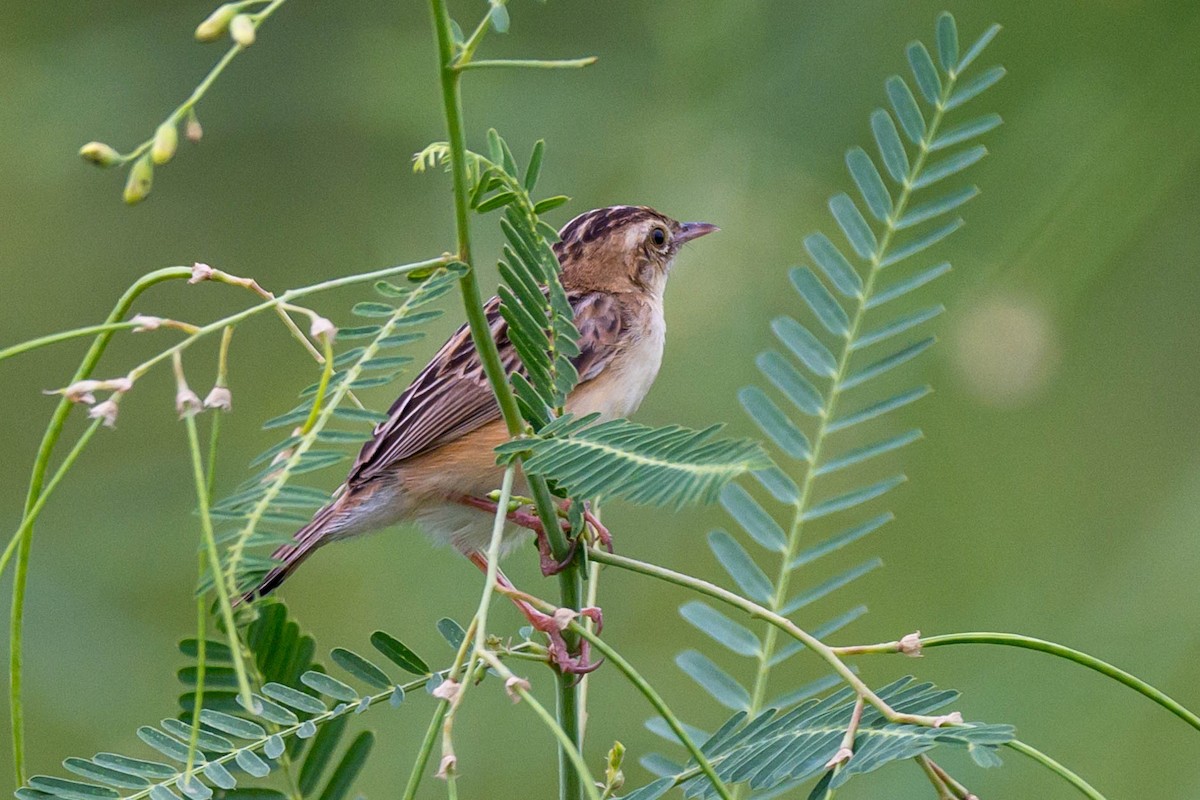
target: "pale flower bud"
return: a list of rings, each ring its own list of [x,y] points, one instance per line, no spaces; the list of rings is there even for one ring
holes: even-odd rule
[[[214,269],[208,265],[200,262],[196,262],[193,264],[191,276],[188,281],[189,284],[194,284],[211,279],[214,273]]]
[[[203,402],[205,408],[216,409],[226,412],[230,412],[232,407],[232,399],[230,390],[226,387],[222,386],[214,386],[205,398]]]
[[[202,410],[203,405],[200,399],[195,392],[184,384],[178,391],[175,399],[176,409],[180,419],[197,414]]]
[[[212,12],[195,30],[195,37],[198,41],[205,42],[213,41],[220,37],[228,27],[232,18],[237,14],[237,7],[231,4],[224,4]]]
[[[176,151],[178,142],[178,133],[175,123],[171,120],[162,123],[156,130],[151,150],[151,159],[155,164],[160,165],[164,164],[171,160]]]
[[[84,403],[90,405],[95,402],[94,391],[101,388],[101,382],[94,380],[83,380],[74,383],[61,390],[43,392],[47,394],[60,394],[73,403]]]
[[[523,690],[527,692],[531,691],[531,685],[529,681],[514,675],[508,678],[505,683],[505,690],[508,695],[514,704],[520,702],[521,698],[518,689]]]
[[[130,171],[124,191],[124,201],[128,204],[135,204],[145,199],[150,192],[153,180],[153,166],[149,155],[144,155],[136,161]]]
[[[336,335],[337,329],[329,319],[317,315],[313,320],[310,329],[310,335],[314,340],[323,341],[328,337],[331,342]]]
[[[255,26],[252,19],[247,14],[237,14],[231,21],[229,25],[229,29],[231,37],[237,44],[244,48],[250,46],[255,42],[256,36]]]
[[[160,317],[138,314],[133,317],[131,321],[137,326],[132,331],[136,333],[154,331],[159,329],[165,320]]]
[[[102,420],[102,424],[106,427],[114,429],[118,413],[118,404],[111,398],[92,407],[88,413],[89,418]]]
[[[452,679],[446,679],[432,691],[431,695],[443,700],[452,701],[456,698],[461,689],[461,684]]]
[[[824,766],[826,769],[830,769],[851,759],[853,755],[853,751],[847,747],[841,747],[826,763]]]
[[[203,130],[198,118],[192,113],[188,118],[185,124],[185,134],[188,140],[194,143],[201,141],[203,134]]]
[[[96,165],[103,167],[109,167],[116,163],[120,158],[119,154],[115,149],[108,145],[97,141],[93,141],[82,146],[79,152],[80,156],[86,160]]]
[[[457,759],[453,754],[449,754],[442,757],[435,777],[446,779],[455,770]]]
[[[910,657],[918,658],[922,656],[922,644],[920,636],[920,630],[902,637],[900,641],[899,652]]]

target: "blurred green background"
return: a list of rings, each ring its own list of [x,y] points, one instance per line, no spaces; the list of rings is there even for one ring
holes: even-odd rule
[[[910,631],[1016,630],[1065,642],[1127,667],[1193,707],[1200,706],[1196,664],[1200,656],[1200,429],[1195,420],[1200,379],[1200,227],[1200,6],[1191,1],[950,2],[965,42],[996,20],[1006,28],[979,64],[1005,63],[1010,76],[972,107],[1001,112],[1006,124],[985,139],[992,154],[968,176],[984,190],[964,211],[969,226],[939,250],[957,269],[920,297],[949,307],[934,325],[942,343],[896,381],[928,380],[938,391],[890,422],[920,424],[927,440],[859,473],[862,480],[901,467],[911,480],[887,500],[898,521],[800,577],[808,585],[878,553],[888,565],[800,615],[809,626],[862,602],[873,611],[835,638],[844,643],[891,639]],[[211,1],[0,5],[0,345],[103,318],[121,290],[146,270],[201,260],[277,289],[434,255],[453,245],[447,178],[412,174],[410,155],[443,134],[428,13],[423,3],[288,3],[198,107],[206,136],[159,171],[150,200],[131,210],[120,202],[122,175],[95,171],[73,155],[81,143],[98,138],[124,149],[143,139],[205,73],[223,46],[198,46],[190,35]],[[494,125],[523,153],[540,136],[549,142],[541,187],[575,197],[552,221],[601,205],[644,202],[682,219],[712,220],[724,229],[681,257],[668,296],[669,339],[662,375],[638,417],[651,424],[729,422],[734,432],[753,433],[736,405],[735,390],[757,377],[752,356],[771,341],[766,321],[778,313],[804,314],[785,277],[810,230],[832,230],[825,198],[851,185],[841,158],[849,144],[870,145],[868,112],[884,103],[883,78],[906,68],[903,45],[931,34],[941,2],[511,2],[512,33],[488,38],[485,56],[600,57],[587,71],[472,74],[465,94],[471,143]],[[196,531],[183,427],[174,418],[170,377],[150,375],[123,404],[118,430],[100,435],[47,509],[34,542],[26,651],[29,754],[33,772],[58,772],[61,758],[107,750],[143,754],[133,730],[175,712],[176,641],[192,629]],[[961,648],[933,651],[920,663],[881,657],[861,664],[876,684],[910,672],[965,691],[958,707],[970,718],[1016,723],[1022,737],[1079,771],[1111,798],[1200,797],[1200,736],[1157,707],[1094,674],[1024,651]],[[449,654],[432,626],[443,614],[465,619],[477,603],[478,576],[470,565],[405,528],[322,551],[281,593],[323,646],[365,647],[370,630],[388,629],[437,661]],[[551,797],[554,783],[549,736],[494,688],[473,693],[458,729],[462,797]],[[673,612],[682,593],[610,570],[602,590],[609,635],[692,723],[713,727],[724,716],[671,663],[677,649],[707,644]],[[232,367],[235,413],[227,419],[219,483],[238,483],[248,458],[270,441],[258,422],[289,407],[314,365],[266,318],[237,332]],[[54,402],[39,392],[64,384],[83,349],[73,343],[2,364],[0,528],[14,530],[34,449]],[[605,510],[621,551],[717,579],[704,534],[729,522],[719,507],[674,514],[615,505]],[[417,697],[398,712],[376,711],[361,720],[382,733],[361,788],[368,797],[395,797],[427,721],[428,704]],[[661,745],[640,726],[649,709],[610,667],[596,674],[588,750],[593,766],[616,735],[638,756]],[[945,762],[981,797],[1074,797],[1056,778],[1011,753],[1003,769],[984,771],[949,756]],[[169,285],[147,295],[134,310],[202,322],[248,301],[228,287]],[[845,798],[932,796],[915,766],[902,764],[848,785]],[[122,336],[98,372],[118,375],[172,335]],[[529,550],[506,565],[518,584],[550,596]],[[813,659],[796,658],[776,672],[779,689],[821,674]],[[202,395],[212,378],[212,349],[196,349],[186,366]],[[342,325],[359,293],[320,296],[315,303]],[[493,261],[497,237],[491,220],[476,222],[482,260]],[[0,735],[0,785],[10,785],[7,726]],[[462,318],[456,303],[419,356]],[[473,21],[485,4],[458,1],[451,11]],[[744,679],[749,666],[712,654]],[[516,629],[517,615],[503,607],[498,623]],[[550,677],[534,673],[535,689],[549,695]],[[444,788],[430,778],[422,796],[439,797]]]

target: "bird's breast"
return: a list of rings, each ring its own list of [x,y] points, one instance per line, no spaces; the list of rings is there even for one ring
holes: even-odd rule
[[[661,305],[655,303],[644,317],[644,323],[629,333],[628,343],[596,378],[578,386],[568,401],[567,410],[579,416],[598,412],[604,420],[629,416],[639,407],[655,380],[661,365],[665,341],[665,325]]]

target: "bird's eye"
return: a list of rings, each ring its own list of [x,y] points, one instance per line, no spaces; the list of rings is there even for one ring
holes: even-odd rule
[[[667,235],[665,230],[660,227],[655,227],[651,233],[651,240],[653,244],[660,247],[664,245],[666,242]]]

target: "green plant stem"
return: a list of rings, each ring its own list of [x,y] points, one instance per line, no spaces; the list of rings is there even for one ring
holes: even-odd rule
[[[65,398],[61,398],[43,435],[31,474],[17,546],[10,619],[10,717],[14,763],[14,776],[18,785],[25,783],[24,732],[24,712],[22,687],[23,612],[27,586],[29,560],[34,523],[44,504],[39,504],[51,456],[60,436],[72,404]],[[154,271],[142,277],[123,294],[103,324],[111,325],[121,320],[139,295],[152,286],[163,281],[190,277],[191,269],[172,267]],[[97,335],[71,381],[75,383],[88,378],[116,330],[105,330]]]
[[[241,700],[244,708],[251,710],[256,707],[246,670],[232,610],[230,595],[224,582],[220,580],[221,564],[215,541],[214,531],[209,509],[208,482],[202,459],[195,414],[185,413],[184,418],[189,444],[204,546],[210,569],[214,577],[213,585],[217,595],[221,616],[224,621]]]
[[[44,433],[32,470],[23,517],[16,538],[16,557],[10,619],[10,716],[14,759],[14,774],[19,784],[25,781],[24,736],[22,684],[23,610],[27,587],[29,556],[34,525],[45,503],[38,502],[42,494],[51,455],[60,437],[72,404],[65,398],[61,398]],[[341,277],[295,289],[200,329],[154,359],[154,363],[167,359],[175,352],[180,352],[201,337],[265,310],[277,308],[281,304],[314,293],[421,269],[445,265],[449,260],[443,257],[422,262],[391,267],[360,274]],[[103,324],[111,327],[125,316],[136,299],[149,288],[167,280],[192,278],[192,269],[187,267],[170,267],[154,271],[138,279],[120,298]],[[94,340],[70,382],[74,383],[89,378],[116,330],[106,327]]]
[[[608,552],[600,548],[588,547],[588,557],[593,560],[680,586],[724,602],[768,623],[805,645],[823,660],[854,690],[891,722],[937,727],[947,723],[945,717],[909,714],[897,712],[864,683],[841,659],[833,649],[783,616],[762,605],[701,579],[663,567]]]
[[[436,707],[428,729],[410,773],[403,798],[403,800],[411,800],[415,797],[429,760],[438,732],[442,729],[444,720],[451,706],[449,701],[441,699]],[[445,678],[449,680],[457,680],[466,666],[467,658],[474,644],[477,627],[477,618],[472,618],[450,669],[446,671]]]
[[[96,419],[86,428],[45,487],[30,513],[26,515],[18,529],[10,539],[8,544],[0,557],[0,575],[2,575],[13,555],[26,534],[32,527],[34,521],[63,477],[84,449],[103,421]]]
[[[469,220],[469,182],[460,88],[461,72],[455,65],[452,28],[445,0],[429,0],[437,39],[439,72],[450,153],[457,241],[457,257],[468,267],[460,282],[464,307],[473,341],[510,435],[514,437],[523,435],[526,429],[488,324],[471,251]],[[530,475],[527,480],[554,557],[561,560],[568,553],[568,543],[559,525],[551,494],[543,477]],[[577,750],[579,746],[580,715],[577,684],[572,676],[560,675],[558,681],[558,720]],[[564,747],[559,749],[560,800],[576,800],[582,793],[581,779]],[[578,610],[581,606],[582,589],[578,566],[571,563],[559,576],[561,605]],[[573,646],[574,635],[566,641]]]
[[[506,683],[506,688],[513,692],[533,710],[559,742],[560,750],[566,754],[575,770],[581,778],[582,790],[590,800],[601,800],[596,781],[590,772],[575,742],[557,720],[521,683],[519,679],[489,649],[478,654],[481,660],[499,673]]]
[[[140,324],[132,321],[123,321],[89,326],[58,332],[16,344],[0,350],[0,361],[45,346],[82,337],[131,329],[136,327]]]
[[[937,794],[937,800],[957,800],[949,787],[939,774],[933,767],[933,762],[926,756],[922,755],[915,758],[914,760],[922,770]]]
[[[1074,662],[1111,678],[1143,695],[1164,708],[1194,728],[1200,731],[1200,717],[1167,694],[1128,672],[1091,655],[1057,643],[1013,633],[989,632],[969,632],[922,637],[920,641],[922,649],[965,644],[987,644],[1028,649],[1046,653]],[[896,649],[877,652],[899,652],[899,643],[888,643],[884,646],[896,645]]]
[[[175,108],[167,118],[168,122],[175,124],[194,108],[236,56],[247,49],[239,44],[233,44],[223,55],[204,78],[181,104]],[[262,11],[249,15],[256,30],[285,0],[272,0]],[[151,137],[129,153],[121,156],[121,163],[126,163],[139,157],[153,146],[154,137]]]
[[[723,800],[731,800],[732,795],[696,742],[689,736],[678,718],[650,683],[616,650],[585,626],[573,621],[571,625],[578,635],[585,639],[609,661],[616,666],[629,681],[646,699],[666,722],[709,780],[717,793]]]
[[[1030,758],[1060,776],[1091,800],[1107,800],[1104,796],[1080,776],[1049,756],[1021,741],[1016,739],[1006,742],[1006,746]]]
[[[506,68],[561,69],[582,68],[596,63],[597,57],[586,57],[577,59],[555,60],[520,59],[468,61],[455,67],[459,70],[468,70]]]

